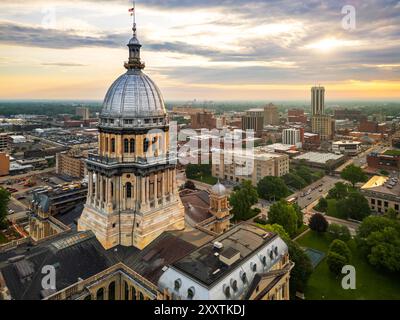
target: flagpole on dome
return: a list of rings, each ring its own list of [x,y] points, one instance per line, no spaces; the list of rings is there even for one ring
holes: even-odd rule
[[[132,17],[133,17],[133,25],[132,32],[133,30],[133,35],[136,36],[136,30],[137,32],[136,23],[136,1],[134,0],[132,2],[132,8],[128,10],[130,11],[128,12],[130,12]]]

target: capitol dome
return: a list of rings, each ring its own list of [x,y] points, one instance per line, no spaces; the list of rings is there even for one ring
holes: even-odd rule
[[[137,70],[128,70],[128,72],[118,78],[112,85],[108,91],[104,100],[101,117],[124,118],[164,117],[166,115],[166,111],[162,95],[159,89],[153,81],[139,69]]]
[[[113,125],[124,126],[126,125],[137,126],[165,121],[167,113],[162,95],[159,89],[156,85],[143,71],[145,66],[140,57],[141,45],[136,35],[136,24],[134,24],[133,35],[128,44],[129,50],[129,60],[125,63],[126,73],[122,75],[112,84],[105,97],[100,117],[102,125],[115,126]]]

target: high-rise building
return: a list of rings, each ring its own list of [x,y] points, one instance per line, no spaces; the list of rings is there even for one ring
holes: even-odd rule
[[[312,119],[312,132],[318,134],[319,134],[321,141],[329,140],[333,139],[335,132],[335,120],[330,116],[325,114],[325,87],[313,87],[311,91],[311,97]]]
[[[251,109],[246,112],[246,113],[242,118],[242,130],[253,130],[257,135],[261,134],[262,131],[264,127],[264,110],[262,109]]]
[[[335,121],[331,116],[327,115],[317,115],[313,117],[312,118],[312,132],[318,134],[319,134],[321,141],[332,140],[334,136],[335,132]]]
[[[321,115],[323,115],[325,111],[325,89],[326,88],[318,86],[320,87],[313,87],[311,90],[311,95],[312,97],[311,102],[312,116]]]
[[[289,129],[284,129],[282,133],[282,140],[283,144],[294,145],[298,147],[301,147],[302,145],[302,133],[300,129],[291,128]]]
[[[264,125],[272,125],[274,126],[279,125],[279,116],[278,109],[275,105],[271,104],[268,104],[264,109]]]
[[[136,27],[129,45],[129,60],[125,63],[126,73],[117,79],[107,92],[100,115],[99,132],[99,155],[89,155],[87,162],[89,189],[86,206],[78,222],[78,231],[92,230],[106,250],[119,245],[132,246],[143,249],[165,231],[184,229],[184,209],[178,194],[176,179],[176,156],[169,152],[169,123],[163,98],[157,86],[143,71],[145,66],[140,57],[141,45],[136,36]]]

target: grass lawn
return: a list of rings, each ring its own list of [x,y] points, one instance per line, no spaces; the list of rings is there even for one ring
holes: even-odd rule
[[[380,272],[368,264],[365,258],[357,251],[354,240],[350,240],[349,245],[352,252],[352,259],[351,264],[355,266],[356,270],[356,290],[344,290],[341,286],[341,277],[336,278],[329,270],[325,259],[318,265],[309,279],[308,286],[305,292],[306,299],[313,300],[329,299],[332,300],[369,299],[400,299],[400,276],[380,273]],[[303,247],[307,247],[319,250],[327,253],[330,242],[325,236],[325,234],[320,234],[310,231],[302,237],[295,241]]]
[[[198,176],[200,177],[192,178],[192,180],[194,180],[211,185],[213,185],[217,184],[218,180],[218,179],[212,176]]]

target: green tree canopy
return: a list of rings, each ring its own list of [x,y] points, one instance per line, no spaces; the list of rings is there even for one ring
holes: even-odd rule
[[[355,188],[355,184],[359,182],[364,182],[368,179],[366,175],[360,167],[356,166],[353,164],[351,164],[342,171],[341,176],[344,180],[349,181]]]
[[[239,221],[243,221],[247,220],[253,216],[252,206],[258,202],[258,196],[257,191],[252,185],[251,181],[243,181],[241,185],[232,193],[229,200],[232,207],[232,212],[234,215],[235,220]]]
[[[8,204],[10,200],[10,193],[6,190],[4,188],[0,188],[0,228],[4,228],[6,227],[6,223],[8,210]]]
[[[336,239],[342,240],[342,241],[346,242],[350,240],[351,238],[350,232],[348,228],[346,226],[332,223],[332,224],[329,225],[328,230],[328,234],[330,238],[332,241]]]
[[[344,199],[348,194],[348,185],[342,182],[339,182],[335,184],[334,189],[333,187],[330,191],[329,189],[328,196],[326,196],[330,199],[334,199],[339,200]]]
[[[298,215],[295,208],[284,200],[280,200],[282,201],[277,202],[271,206],[268,215],[268,220],[269,224],[277,224],[281,225],[284,229],[291,237],[295,235],[297,231],[298,227]]]
[[[328,223],[326,219],[323,214],[317,213],[311,216],[309,223],[309,226],[311,230],[321,233],[326,232],[328,228]]]
[[[400,272],[400,221],[383,217],[375,217],[371,216],[364,219],[357,232],[357,241],[358,247],[364,254],[367,258],[370,264],[376,267],[393,272]]]
[[[339,275],[341,272],[343,267],[347,264],[346,259],[346,258],[341,255],[334,252],[328,252],[327,259],[327,264],[330,271],[336,275]]]
[[[361,221],[371,213],[368,201],[360,192],[356,191],[352,191],[346,198],[337,202],[337,211],[345,218]]]
[[[346,258],[346,263],[350,262],[351,258],[351,252],[347,245],[344,241],[337,239],[330,244],[329,250],[330,252],[334,252],[341,255]]]
[[[260,197],[266,200],[279,200],[289,195],[289,191],[287,187],[282,179],[278,177],[268,176],[267,176],[262,179],[259,182],[257,186],[257,190]]]

